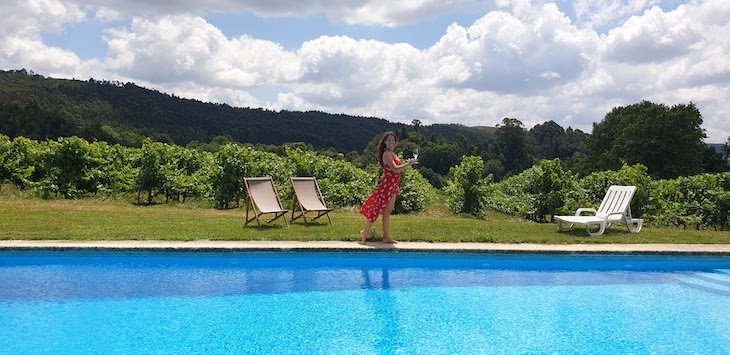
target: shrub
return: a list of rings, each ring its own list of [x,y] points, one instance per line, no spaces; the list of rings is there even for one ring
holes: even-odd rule
[[[277,189],[281,196],[291,196],[291,188],[289,178],[293,173],[294,169],[291,163],[285,159],[275,154],[256,150],[252,148],[230,143],[222,147],[216,152],[214,162],[215,170],[212,176],[213,197],[218,209],[228,209],[233,202],[238,208],[240,199],[245,197],[244,177],[272,176]]]
[[[612,185],[619,185],[636,186],[637,189],[631,203],[631,212],[635,217],[643,215],[645,206],[648,202],[651,195],[652,181],[645,166],[640,164],[631,166],[623,165],[621,169],[617,171],[604,171],[592,173],[578,181],[578,187],[574,193],[568,195],[566,205],[569,211],[574,211],[578,208],[591,206],[597,208],[600,204],[608,189]]]
[[[327,203],[334,206],[349,206],[361,204],[371,190],[371,182],[375,177],[371,174],[364,171],[349,162],[324,156],[312,151],[306,151],[296,148],[286,147],[286,156],[293,168],[294,176],[316,177],[323,194]]]
[[[37,142],[24,137],[15,137],[6,149],[4,161],[4,168],[7,176],[6,179],[20,189],[28,189],[36,187],[36,184],[43,175],[45,150],[47,149]]]
[[[5,183],[10,181],[11,172],[8,166],[8,164],[10,157],[9,155],[11,148],[12,143],[8,136],[0,134],[0,186]]]
[[[95,191],[98,184],[93,173],[103,161],[99,150],[94,150],[87,141],[74,136],[67,138],[60,138],[55,142],[47,141],[48,151],[46,163],[46,173],[41,182],[39,187],[43,195],[47,197],[50,193],[55,193],[65,198],[80,198],[84,193]]]
[[[406,213],[424,210],[434,199],[436,195],[436,191],[424,177],[416,169],[406,169],[402,172],[400,186],[400,193],[396,201],[394,209],[394,213]]]
[[[163,168],[164,180],[164,191],[166,196],[166,200],[173,199],[177,201],[182,197],[183,202],[189,197],[207,197],[212,188],[210,181],[213,173],[213,155],[207,152],[202,152],[177,146],[170,146]]]
[[[546,222],[546,217],[564,213],[567,196],[576,190],[575,177],[569,172],[564,171],[558,159],[553,160],[543,160],[531,168],[524,171],[518,175],[510,177],[490,188],[487,194],[487,203],[490,208],[510,214],[517,215],[535,221]]]
[[[716,229],[727,229],[728,225],[730,206],[730,173],[722,173],[720,174],[705,174],[678,178],[670,180],[658,180],[653,183],[652,195],[647,208],[647,218],[650,222],[658,225],[671,226],[691,227],[699,229],[703,227],[712,227]]]
[[[322,193],[326,196],[326,201],[336,206],[351,206],[361,204],[368,195],[372,189],[371,181],[373,180],[373,176],[365,171],[357,168],[351,163],[344,161],[334,160],[330,160],[331,164],[321,182]]]
[[[447,186],[445,190],[450,208],[456,213],[463,213],[475,215],[483,215],[485,204],[485,194],[489,184],[492,180],[491,174],[486,178],[482,177],[484,169],[484,163],[480,156],[464,156],[460,164],[451,168],[449,174],[452,178],[447,181]]]
[[[135,178],[136,171],[133,167],[133,162],[136,160],[140,150],[136,148],[125,147],[117,144],[111,146],[105,142],[94,142],[90,144],[94,149],[99,151],[100,163],[88,171],[97,185],[94,188],[94,193],[100,192],[104,194],[125,193],[136,191]]]

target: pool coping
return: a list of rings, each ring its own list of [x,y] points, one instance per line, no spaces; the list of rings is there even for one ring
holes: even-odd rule
[[[367,252],[459,252],[482,253],[575,253],[598,254],[697,254],[730,255],[730,244],[535,244],[531,243],[517,244],[493,243],[441,243],[419,242],[400,242],[396,244],[373,242],[363,246],[355,242],[339,241],[225,241],[203,240],[181,241],[133,240],[101,241],[24,240],[0,240],[0,250],[87,250],[192,251],[344,251]]]

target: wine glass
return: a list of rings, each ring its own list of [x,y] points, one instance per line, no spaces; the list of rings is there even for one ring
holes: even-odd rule
[[[417,164],[418,154],[419,156],[419,151],[416,147],[413,151],[413,156],[416,161]]]

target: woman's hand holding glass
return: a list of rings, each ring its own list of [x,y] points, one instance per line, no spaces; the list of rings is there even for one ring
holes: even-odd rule
[[[412,165],[414,165],[418,164],[418,159],[419,151],[417,148],[413,150],[413,157],[414,158],[410,159]]]

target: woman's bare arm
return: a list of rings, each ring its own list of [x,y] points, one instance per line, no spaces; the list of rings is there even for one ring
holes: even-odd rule
[[[385,151],[383,154],[383,160],[388,167],[392,170],[399,173],[403,171],[406,168],[411,165],[411,161],[410,160],[408,161],[404,164],[396,164],[394,159],[395,155],[394,153],[389,151]]]

